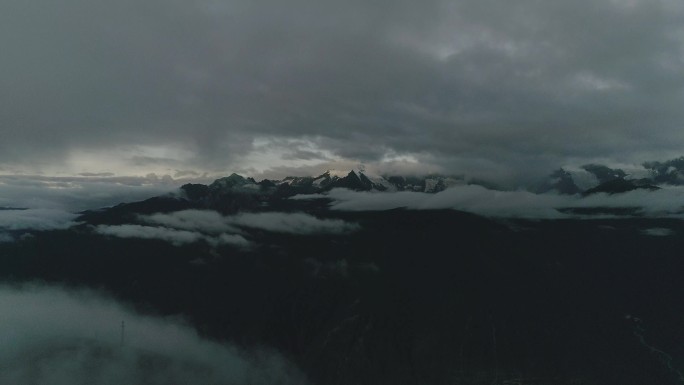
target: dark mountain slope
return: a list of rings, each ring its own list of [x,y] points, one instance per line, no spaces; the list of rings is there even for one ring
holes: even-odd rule
[[[647,343],[673,356],[676,367],[684,356],[681,322],[684,291],[680,278],[684,263],[679,252],[684,246],[684,226],[680,221],[651,219],[535,221],[516,220],[503,223],[460,212],[391,210],[382,212],[338,213],[321,211],[316,215],[359,223],[363,230],[350,235],[296,236],[250,230],[248,236],[258,246],[245,252],[229,247],[212,248],[202,243],[178,247],[159,241],[109,238],[90,233],[87,228],[41,233],[23,242],[0,244],[0,274],[7,280],[40,280],[100,288],[137,305],[139,309],[164,314],[182,314],[205,335],[246,346],[263,345],[275,347],[297,362],[316,384],[501,384],[523,378],[525,384],[677,384],[677,375],[633,333],[642,333]],[[642,232],[650,228],[669,228],[673,235],[658,238]]]
[[[620,178],[612,179],[584,192],[583,195],[586,196],[593,194],[600,193],[617,194],[637,190],[645,190],[654,191],[660,189],[659,187],[649,184],[647,180],[628,180]]]

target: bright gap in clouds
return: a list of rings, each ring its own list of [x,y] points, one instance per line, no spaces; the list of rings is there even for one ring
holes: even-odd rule
[[[167,175],[172,175],[190,161],[195,155],[193,151],[181,145],[134,145],[113,148],[89,149],[85,148],[72,150],[69,154],[66,164],[61,168],[61,172],[76,175],[84,173],[109,173],[121,176],[145,176],[150,174]]]
[[[314,166],[323,163],[330,162],[341,161],[340,157],[336,156],[330,151],[322,149],[312,141],[304,139],[276,138],[275,137],[257,137],[252,142],[252,147],[249,153],[248,153],[237,162],[236,167],[239,169],[249,169],[259,172],[263,172],[277,166],[281,167],[294,168],[310,166]]]
[[[426,153],[402,153],[386,148],[384,155],[376,160],[361,160],[356,158],[343,156],[334,151],[334,143],[327,139],[314,137],[297,139],[276,137],[259,136],[252,141],[250,151],[243,157],[235,161],[233,168],[239,173],[257,178],[280,179],[289,176],[317,176],[328,170],[341,170],[347,172],[351,170],[364,169],[366,173],[377,175],[389,174],[408,175],[420,175],[444,171],[433,164],[435,158]]]

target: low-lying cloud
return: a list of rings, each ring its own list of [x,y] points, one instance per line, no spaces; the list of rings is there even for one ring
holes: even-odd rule
[[[641,230],[643,234],[651,236],[656,236],[661,237],[668,236],[674,234],[674,230],[667,228],[649,228],[647,229]]]
[[[215,211],[207,210],[184,210],[167,214],[160,213],[139,217],[144,222],[164,226],[170,228],[211,233],[234,232],[240,231],[229,222],[228,218]]]
[[[326,197],[332,199],[331,208],[335,210],[350,211],[362,211],[385,210],[397,208],[403,208],[420,210],[431,209],[453,209],[467,211],[489,216],[514,217],[555,217],[562,215],[554,208],[562,205],[566,198],[558,195],[548,194],[541,195],[523,191],[499,191],[491,190],[475,185],[455,187],[435,194],[412,192],[382,193],[359,192],[343,189],[333,189]],[[302,195],[294,198],[301,199],[323,197],[322,195],[314,195],[310,196]]]
[[[160,225],[176,229],[209,233],[229,232],[240,233],[240,228],[249,228],[281,233],[308,235],[317,234],[343,234],[360,229],[358,225],[337,219],[321,219],[309,214],[301,213],[268,212],[264,213],[242,213],[231,216],[224,216],[215,211],[205,210],[185,210],[171,213],[160,213],[139,217],[143,222]]]
[[[27,209],[25,210],[0,210],[0,231],[25,230],[45,230],[64,229],[74,225],[73,219],[75,218],[75,214],[59,209]]]
[[[611,194],[599,193],[584,197],[577,195],[559,195],[554,193],[536,194],[526,191],[503,191],[491,190],[478,185],[464,185],[453,187],[435,194],[415,192],[382,193],[366,192],[357,192],[345,189],[334,189],[327,194],[299,195],[293,199],[306,199],[325,198],[332,199],[331,209],[345,211],[367,211],[403,208],[416,210],[439,209],[455,209],[492,217],[549,218],[572,218],[580,215],[570,213],[567,209],[618,208],[633,208],[636,214],[654,217],[664,216],[679,217],[684,213],[684,188],[677,186],[667,186],[657,191],[637,190],[619,194]]]
[[[175,180],[170,177],[162,177],[152,174],[145,177],[119,177],[106,174],[85,174],[81,176],[62,177],[35,175],[0,175],[0,209],[0,233],[15,231],[66,229],[73,225],[79,211],[110,206],[123,202],[139,200],[174,191],[183,180]],[[16,237],[7,234],[0,239],[5,242]]]
[[[38,384],[84,384],[95,385],[124,384],[139,385],[186,384],[238,385],[243,384],[302,384],[306,382],[298,370],[277,353],[263,349],[247,351],[203,339],[191,328],[176,320],[142,316],[113,301],[87,291],[73,292],[54,287],[25,286],[20,288],[0,287],[0,343],[0,383],[21,385]],[[122,344],[122,320],[125,324]]]
[[[274,212],[272,213],[245,213],[227,218],[230,222],[238,226],[253,228],[280,233],[307,235],[320,234],[343,234],[355,231],[360,228],[358,224],[350,223],[337,219],[320,219],[312,215],[301,213],[284,213]]]
[[[655,191],[651,191],[643,189],[631,191],[626,193],[609,195],[604,193],[598,194],[594,194],[582,199],[572,199],[572,207],[629,207],[638,208],[642,214],[650,216],[680,216],[684,211],[684,187],[680,186],[661,186],[662,188]]]
[[[246,233],[243,229],[257,229],[269,232],[304,235],[327,234],[343,234],[359,230],[359,225],[336,219],[320,219],[312,215],[301,213],[244,213],[231,216],[224,216],[215,211],[207,210],[184,210],[170,213],[158,213],[150,215],[142,215],[137,218],[144,224],[102,225],[95,227],[95,231],[100,234],[122,238],[157,239],[169,242],[177,246],[203,241],[214,247],[225,245],[247,248],[251,246],[251,242],[246,238]]]
[[[164,227],[148,226],[133,224],[126,224],[122,225],[99,225],[94,229],[99,234],[123,238],[156,239],[166,241],[177,246],[203,241],[212,246],[229,245],[240,247],[249,247],[249,242],[245,238],[238,234],[220,234],[216,236],[207,235],[199,232],[180,230]]]

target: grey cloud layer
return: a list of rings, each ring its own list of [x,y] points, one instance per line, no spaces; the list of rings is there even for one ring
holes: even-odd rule
[[[682,3],[666,0],[534,1],[505,2],[485,0],[429,1],[246,1],[122,1],[106,3],[77,0],[55,2],[41,0],[30,2],[9,1],[0,14],[0,40],[6,59],[0,65],[0,121],[0,162],[44,162],[65,158],[74,148],[99,148],[145,144],[170,144],[184,147],[194,155],[179,162],[196,167],[227,167],[248,151],[255,135],[285,139],[304,137],[339,156],[368,161],[379,160],[387,151],[415,154],[447,168],[506,180],[523,173],[539,173],[571,161],[601,159],[638,162],[677,154],[682,145],[682,47],[684,16]],[[312,158],[315,152],[300,152],[289,156]]]
[[[142,200],[153,196],[171,192],[182,184],[183,180],[179,180],[151,175],[144,177],[50,177],[37,175],[29,176],[20,176],[0,175],[0,207],[14,207],[38,209],[56,209],[74,212],[111,206],[123,202]]]
[[[247,351],[209,341],[198,336],[194,330],[178,321],[142,316],[112,301],[88,292],[69,292],[56,287],[41,287],[25,286],[21,288],[0,287],[0,328],[4,331],[0,351],[0,382],[4,384],[26,385],[33,384],[91,384],[96,385],[115,384],[150,385],[176,383],[191,384],[301,384],[306,382],[295,368],[275,352],[264,351]],[[125,321],[125,345],[120,347],[120,322]]]

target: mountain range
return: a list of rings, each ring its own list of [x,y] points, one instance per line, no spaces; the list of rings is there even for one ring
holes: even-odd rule
[[[334,189],[346,189],[359,192],[392,193],[397,192],[413,192],[436,194],[452,187],[479,184],[462,176],[454,176],[435,174],[421,176],[371,175],[359,170],[342,171],[330,170],[317,176],[289,176],[279,180],[265,179],[258,181],[251,177],[242,176],[234,173],[226,177],[219,178],[209,184],[188,183],[180,187],[178,194],[154,197],[141,202],[123,203],[108,209],[85,211],[81,218],[88,221],[113,223],[125,221],[114,218],[123,216],[127,219],[137,214],[151,214],[157,212],[169,212],[187,209],[211,209],[227,214],[243,211],[253,211],[310,209],[317,205],[323,209],[328,202],[326,194]],[[644,175],[637,177],[629,174],[621,169],[590,163],[577,170],[557,169],[530,191],[539,194],[550,193],[585,197],[600,193],[611,195],[637,190],[653,191],[658,190],[664,185],[684,185],[684,157],[664,162],[644,163]],[[305,201],[287,199],[298,195],[309,195],[321,199]],[[572,209],[567,212],[593,213],[595,209]],[[612,208],[611,213],[634,212],[629,207],[625,210]],[[485,184],[491,190],[497,187]],[[607,211],[599,210],[601,214]]]
[[[234,193],[279,197],[289,197],[299,194],[321,194],[336,188],[344,188],[356,191],[395,192],[404,191],[437,193],[458,185],[481,184],[489,188],[498,189],[490,184],[469,180],[462,176],[432,174],[420,176],[384,175],[371,176],[361,171],[352,170],[347,172],[331,170],[317,176],[289,176],[280,180],[264,179],[260,181],[235,174],[216,180],[208,186],[197,184],[187,184],[181,187],[186,197],[191,200],[200,200],[223,194]],[[638,176],[632,175],[621,169],[598,164],[588,164],[572,171],[561,168],[554,171],[543,181],[529,190],[536,193],[580,194],[585,196],[597,193],[615,194],[640,189],[657,190],[659,185],[684,185],[684,157],[661,162],[647,162],[643,164],[644,175]]]

